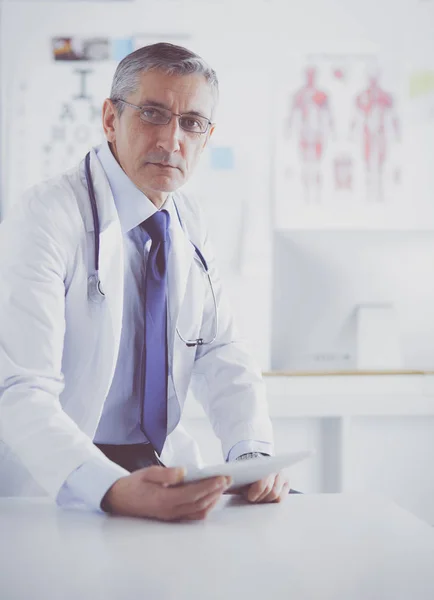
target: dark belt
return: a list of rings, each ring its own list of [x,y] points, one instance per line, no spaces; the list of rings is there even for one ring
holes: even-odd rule
[[[107,444],[101,444],[95,443],[95,446],[99,448],[105,455],[110,460],[121,466],[130,472],[136,471],[153,465],[164,466],[156,454],[151,444],[145,443],[123,445]]]

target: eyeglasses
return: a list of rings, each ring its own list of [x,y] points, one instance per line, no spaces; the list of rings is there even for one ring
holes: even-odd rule
[[[121,102],[130,107],[140,111],[140,117],[142,121],[155,125],[167,125],[171,120],[173,116],[178,117],[180,127],[184,130],[190,133],[204,134],[213,123],[208,119],[202,116],[190,113],[186,113],[182,114],[174,113],[168,109],[151,105],[145,105],[139,106],[129,103],[122,99],[117,99],[112,102]]]

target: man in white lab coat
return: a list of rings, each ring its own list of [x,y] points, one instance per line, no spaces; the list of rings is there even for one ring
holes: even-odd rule
[[[198,465],[200,460],[196,445],[179,423],[192,375],[199,374],[203,384],[199,397],[222,444],[224,458],[231,461],[272,453],[272,432],[260,373],[238,338],[216,269],[212,252],[198,206],[176,191],[189,177],[214,130],[213,118],[218,94],[216,74],[201,58],[182,47],[157,43],[138,50],[121,61],[114,76],[110,97],[103,104],[103,125],[107,142],[89,152],[87,174],[85,160],[77,167],[28,191],[0,227],[0,494],[5,495],[48,494],[62,506],[81,505],[118,514],[165,519],[203,519],[214,506],[230,483],[223,477],[183,485],[183,466]],[[250,502],[275,502],[288,493],[289,484],[280,473],[251,485],[244,495]],[[91,210],[92,187],[96,211]],[[212,285],[205,276],[208,267]]]

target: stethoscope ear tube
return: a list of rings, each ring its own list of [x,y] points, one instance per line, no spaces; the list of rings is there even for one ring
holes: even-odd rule
[[[88,296],[89,300],[95,303],[100,303],[105,299],[105,295],[103,291],[101,282],[99,278],[99,248],[100,230],[99,219],[96,201],[93,184],[90,172],[90,152],[88,152],[85,158],[85,175],[92,212],[94,228],[94,272],[88,278]]]
[[[205,260],[202,255],[195,246],[199,260],[198,262],[202,267],[205,274],[207,278],[210,290],[211,290],[214,308],[214,330],[210,340],[205,341],[203,338],[191,339],[187,339],[182,336],[177,326],[176,328],[176,332],[181,341],[185,343],[187,347],[194,347],[212,344],[215,340],[217,338],[219,325],[218,320],[218,314],[217,301],[214,289],[208,267]]]

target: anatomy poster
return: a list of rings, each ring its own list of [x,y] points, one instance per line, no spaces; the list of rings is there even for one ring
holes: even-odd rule
[[[276,228],[366,227],[370,228],[425,227],[427,217],[434,219],[432,205],[423,189],[417,182],[426,178],[424,158],[430,139],[422,139],[418,148],[414,147],[413,123],[409,120],[410,110],[408,74],[404,66],[388,61],[382,61],[371,55],[319,55],[307,56],[289,63],[278,93],[275,130],[274,183],[274,222]]]

